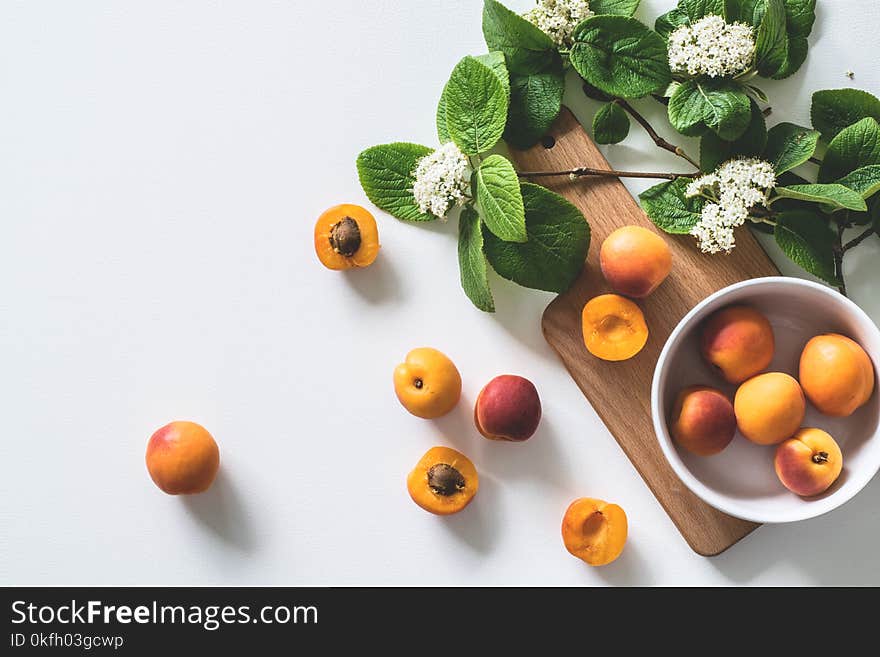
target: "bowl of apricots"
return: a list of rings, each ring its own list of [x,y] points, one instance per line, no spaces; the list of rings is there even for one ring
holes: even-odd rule
[[[657,361],[652,388],[652,412],[655,431],[667,461],[684,484],[701,499],[729,515],[763,524],[803,520],[831,511],[856,495],[880,469],[880,393],[876,380],[880,354],[880,330],[856,304],[829,287],[796,278],[768,277],[737,283],[709,296],[691,310],[673,330]]]

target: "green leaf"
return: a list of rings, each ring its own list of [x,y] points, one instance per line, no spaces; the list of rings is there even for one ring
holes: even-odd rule
[[[545,72],[526,75],[514,74],[511,79],[511,98],[507,124],[504,135],[505,140],[515,148],[524,149],[531,147],[545,135],[560,112],[564,90],[564,74],[561,64]]]
[[[817,131],[795,125],[791,123],[781,123],[771,128],[768,134],[767,144],[764,154],[764,159],[773,164],[777,174],[789,171],[806,162],[814,155],[818,143],[819,135]]]
[[[484,244],[480,219],[477,213],[470,206],[466,206],[461,213],[459,221],[459,232],[458,251],[461,285],[467,296],[477,308],[485,312],[494,312],[495,308],[491,290],[489,286],[487,261],[483,250]]]
[[[680,9],[676,8],[660,16],[656,19],[654,29],[663,39],[668,39],[669,35],[679,27],[689,24],[688,15]]]
[[[430,214],[420,212],[412,193],[414,181],[413,173],[420,159],[432,153],[432,149],[416,144],[398,142],[376,146],[365,150],[358,156],[356,164],[360,183],[366,195],[373,204],[400,219],[410,221],[430,221],[437,218]]]
[[[880,126],[874,118],[868,117],[842,130],[830,143],[819,171],[819,182],[827,182],[838,180],[859,168],[880,163]]]
[[[496,51],[474,57],[479,62],[489,67],[496,75],[501,83],[506,95],[510,97],[511,92],[510,79],[503,53]],[[438,138],[441,143],[445,143],[452,140],[448,131],[446,116],[446,105],[445,88],[438,104],[436,119]]]
[[[630,17],[635,13],[639,6],[641,0],[590,0],[589,5],[590,10],[599,15],[617,15]]]
[[[465,154],[474,155],[484,153],[493,147],[502,136],[507,119],[508,99],[502,84],[493,70],[473,57],[467,56],[460,61],[453,71],[443,93],[445,100],[446,123],[449,135],[456,144]]]
[[[869,93],[858,89],[837,89],[814,92],[812,99],[811,116],[813,127],[821,133],[824,140],[831,141],[839,132],[865,118],[871,117],[880,122],[880,99]]]
[[[662,38],[636,19],[620,16],[599,15],[583,20],[574,31],[574,42],[570,55],[571,64],[587,82],[604,92],[616,97],[637,98],[662,90],[671,82],[666,46]]]
[[[726,0],[724,12],[723,16],[727,22],[743,22],[755,27],[759,26],[765,9],[765,0]]]
[[[688,80],[676,89],[669,102],[668,113],[670,121],[675,129],[686,135],[698,135],[704,133],[707,127],[724,140],[731,141],[738,139],[749,126],[752,117],[751,102],[740,86],[730,80],[718,79],[704,81]]]
[[[845,209],[856,211],[867,211],[867,206],[860,193],[840,184],[832,184],[808,184],[785,187],[776,187],[775,192],[780,197],[827,205],[836,210]]]
[[[691,23],[695,22],[700,19],[708,15],[715,15],[724,16],[725,8],[725,0],[680,0],[678,6],[679,10],[685,13]]]
[[[851,189],[860,194],[863,199],[868,199],[880,190],[880,165],[869,165],[855,170],[846,176],[837,181],[837,183]]]
[[[502,241],[490,232],[484,231],[486,257],[499,275],[526,287],[560,293],[568,289],[582,271],[590,243],[590,228],[580,211],[561,196],[534,184],[522,183],[522,191],[525,207],[528,241],[521,244]]]
[[[615,144],[624,140],[628,135],[630,128],[630,119],[626,112],[615,101],[603,106],[594,117],[593,125],[594,141],[599,144]]]
[[[489,50],[504,52],[509,70],[513,73],[527,74],[539,72],[546,69],[558,57],[556,45],[548,35],[524,18],[494,0],[485,0],[482,17],[482,27],[485,40]]]
[[[794,211],[783,213],[779,216],[774,234],[777,245],[792,261],[811,274],[833,285],[838,283],[834,270],[833,244],[835,237],[826,218],[816,213]]]
[[[501,155],[493,154],[486,158],[475,173],[477,210],[491,232],[502,240],[516,242],[523,242],[527,241],[526,224],[523,202],[518,176],[511,162]]]
[[[788,41],[786,12],[783,0],[766,0],[765,9],[756,36],[755,64],[758,71],[762,76],[771,77],[783,68],[786,61],[788,50]]]
[[[639,197],[643,208],[652,222],[667,233],[676,234],[688,234],[701,219],[701,211],[705,200],[698,198],[688,198],[684,195],[689,182],[685,179],[680,179],[659,184],[641,193]]]
[[[807,39],[811,33],[815,19],[815,12],[816,0],[784,0],[786,16],[786,25],[788,40],[786,55],[780,68],[772,77],[776,79],[782,79],[790,76],[799,70],[806,59],[809,46]]]
[[[751,105],[751,120],[749,126],[740,138],[734,141],[724,141],[712,132],[707,133],[701,140],[700,157],[701,171],[708,173],[717,169],[720,165],[736,156],[758,156],[762,154],[766,146],[768,137],[765,118],[761,109],[753,99]]]

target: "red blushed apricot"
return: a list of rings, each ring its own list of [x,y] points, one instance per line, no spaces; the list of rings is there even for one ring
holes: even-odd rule
[[[414,502],[425,510],[438,515],[449,515],[459,512],[469,504],[479,489],[479,482],[476,469],[471,461],[458,451],[447,447],[437,446],[427,451],[409,474],[407,480],[407,489]]]
[[[676,443],[692,453],[702,456],[710,456],[721,452],[728,446],[735,436],[737,426],[733,403],[719,390],[704,386],[693,386],[683,389],[678,396],[672,414],[670,426],[672,436]]]
[[[528,380],[522,377],[513,375],[502,375],[496,377],[485,386],[479,394],[475,404],[474,418],[477,429],[485,437],[493,440],[524,441],[530,438],[536,431],[542,415],[541,402],[535,386]]]
[[[315,226],[314,235],[315,250],[321,263],[331,270],[342,270],[357,267],[366,267],[373,263],[379,252],[378,229],[373,215],[363,207],[351,204],[341,204],[326,210],[319,218]]]
[[[774,463],[777,475],[784,486],[797,495],[808,497],[823,493],[837,480],[842,470],[843,460],[842,453],[836,441],[826,432],[815,428],[803,428],[790,439],[780,444],[776,451]]]
[[[757,444],[768,445],[780,443],[793,435],[801,425],[805,415],[806,401],[800,386],[794,378],[784,373],[772,372],[753,377],[741,385],[735,394],[734,409],[739,430],[748,439]]]
[[[799,375],[800,382],[808,399],[823,414],[839,417],[847,417],[869,400],[873,393],[875,382],[874,368],[869,356],[859,344],[847,337],[837,334],[828,334],[814,337],[807,343],[800,358]]]
[[[208,489],[214,480],[219,468],[220,459],[218,446],[211,434],[199,424],[185,421],[176,421],[164,426],[156,431],[149,440],[146,452],[146,464],[150,475],[156,485],[165,492],[172,495],[200,493]]]
[[[600,265],[604,276],[610,285],[616,292],[630,297],[641,298],[648,296],[666,279],[672,268],[672,254],[665,240],[657,233],[641,226],[624,226],[611,233],[604,241],[600,250]]]
[[[649,331],[642,311],[633,301],[616,294],[605,294],[593,298],[584,306],[582,314],[582,329],[585,346],[592,355],[607,361],[622,361],[633,357],[641,351],[648,339]]]
[[[766,317],[756,309],[746,306],[731,306],[714,313],[703,326],[701,344],[701,351],[705,360],[718,369],[727,382],[737,384],[741,383],[764,370],[770,365],[774,354],[775,344],[773,329]]]
[[[590,498],[580,498],[571,503],[565,513],[562,523],[562,536],[566,549],[574,556],[593,566],[602,566],[610,563],[619,557],[626,543],[628,529],[626,515],[622,508],[617,505]]]

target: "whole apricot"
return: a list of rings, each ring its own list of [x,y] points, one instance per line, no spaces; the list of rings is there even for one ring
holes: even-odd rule
[[[408,353],[404,362],[396,367],[393,378],[395,391],[400,403],[413,415],[426,419],[432,419],[440,417],[451,411],[459,401],[462,387],[461,377],[458,370],[452,361],[440,351],[430,348],[417,348]]]
[[[737,425],[733,404],[721,391],[707,386],[692,386],[682,390],[677,397],[672,413],[670,428],[673,440],[687,450],[701,456],[709,456],[719,453],[725,449],[735,436]]]
[[[607,361],[622,361],[633,357],[641,351],[648,339],[649,331],[642,311],[633,301],[617,294],[605,294],[593,298],[584,306],[582,314],[582,329],[585,346],[592,355]]]
[[[799,378],[806,396],[817,409],[824,414],[837,417],[847,417],[869,400],[873,393],[875,382],[874,368],[870,358],[860,345],[848,337],[837,334],[827,334],[814,337],[806,345],[800,357]]]
[[[202,426],[193,422],[183,421],[176,421],[159,428],[150,438],[146,452],[146,463],[149,474],[156,485],[163,491],[171,495],[201,493],[208,489],[214,480],[219,468],[220,458],[218,446],[211,434]]]
[[[363,207],[352,204],[342,204],[330,208],[321,214],[315,225],[314,236],[315,249],[319,259],[323,265],[332,270],[343,270],[355,267],[367,267],[375,261],[380,247],[378,237],[378,231],[375,219],[371,213]]]
[[[804,418],[806,405],[804,395],[798,382],[786,373],[773,372],[756,376],[743,383],[736,392],[734,403],[734,409],[738,427],[743,435],[756,444],[765,445],[777,444],[793,436],[800,426]]]
[[[767,368],[772,360],[775,348],[775,339],[771,324],[764,315],[752,307],[739,305],[725,308],[713,314],[703,326],[701,340],[701,351],[705,360],[719,370],[726,381],[736,384],[743,382]]]
[[[478,490],[479,484],[477,472],[473,464],[466,456],[451,448],[436,446],[427,451],[407,477],[407,489],[414,502],[423,509],[438,515],[449,515],[459,512],[469,504]]]
[[[609,284],[616,292],[630,297],[641,298],[648,296],[666,279],[672,268],[672,254],[665,240],[655,232],[640,226],[624,226],[611,233],[604,241],[600,250],[600,265],[604,276]]]
[[[815,428],[802,428],[791,438],[780,444],[776,451],[774,462],[776,474],[785,487],[796,494],[805,497],[817,495],[827,490],[838,478],[842,470],[843,459],[841,450],[835,440],[825,431]]]
[[[485,437],[492,440],[502,440],[519,442],[529,439],[536,431],[542,415],[541,402],[535,386],[527,379],[514,375],[502,375],[494,378],[480,391],[475,404],[474,420],[478,431]]]
[[[593,566],[602,566],[610,563],[619,557],[626,543],[628,528],[626,514],[620,506],[596,499],[588,498],[580,498],[571,503],[565,513],[562,523],[562,536],[566,549],[574,556]]]

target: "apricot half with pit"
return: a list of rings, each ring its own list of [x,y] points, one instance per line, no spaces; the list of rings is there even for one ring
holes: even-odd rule
[[[606,280],[616,292],[630,297],[641,298],[648,296],[666,279],[672,268],[672,254],[665,240],[657,233],[641,226],[623,226],[612,232],[604,241],[600,250],[600,266]]]
[[[580,498],[571,503],[565,513],[562,523],[562,536],[566,549],[574,556],[593,566],[602,566],[610,563],[619,557],[626,543],[628,527],[626,514],[620,506],[596,499],[588,498]]]
[[[649,331],[642,311],[633,301],[617,294],[605,294],[593,298],[584,306],[582,314],[582,326],[584,343],[588,351],[595,356],[606,361],[622,361],[633,357],[640,352],[647,342]]]
[[[146,452],[146,463],[149,474],[156,485],[164,492],[171,495],[201,493],[208,489],[214,481],[219,468],[220,458],[218,445],[210,433],[203,427],[197,423],[185,421],[174,421],[160,428],[150,438]]]
[[[426,419],[433,419],[443,416],[452,410],[460,399],[462,383],[460,374],[453,362],[443,353],[433,348],[417,348],[408,353],[404,362],[395,368],[393,379],[396,394],[400,402],[409,412],[418,417]]]
[[[701,340],[701,351],[705,360],[716,368],[728,383],[739,384],[766,369],[771,363],[775,348],[775,339],[771,324],[763,314],[752,307],[739,305],[725,308],[711,315],[703,326]]]
[[[427,451],[409,474],[407,480],[407,489],[414,502],[425,510],[438,515],[449,515],[459,512],[469,504],[478,490],[479,484],[477,472],[472,462],[465,456],[452,448],[437,446]]]
[[[803,392],[797,381],[786,373],[772,372],[753,377],[741,385],[735,394],[734,407],[738,428],[745,437],[756,444],[771,445],[779,443],[793,436],[801,425],[805,414],[806,404]]]
[[[520,376],[512,375],[502,375],[494,378],[480,392],[475,404],[474,420],[478,431],[485,437],[492,440],[502,440],[518,442],[528,440],[536,431],[542,415],[542,408],[537,390],[531,381]]]
[[[875,382],[874,368],[870,358],[860,345],[848,337],[837,334],[827,334],[814,337],[806,345],[800,358],[799,379],[807,398],[822,414],[839,417],[849,416],[868,401],[873,393]]]
[[[358,267],[367,267],[375,261],[380,248],[376,221],[372,214],[363,207],[352,204],[342,204],[330,208],[321,214],[315,225],[314,236],[314,243],[317,256],[323,265],[332,270],[343,270]]]
[[[842,470],[843,458],[840,448],[830,434],[817,428],[802,428],[791,438],[780,444],[776,451],[774,463],[777,476],[786,488],[798,495],[808,497],[823,493],[837,480]]]

